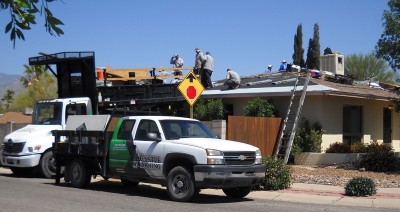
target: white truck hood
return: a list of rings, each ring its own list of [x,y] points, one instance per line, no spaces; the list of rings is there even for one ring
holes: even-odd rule
[[[254,146],[247,144],[239,142],[227,140],[220,139],[206,138],[182,138],[177,140],[171,141],[174,143],[184,144],[201,148],[208,149],[213,149],[223,151],[256,151],[258,148]]]
[[[24,127],[9,134],[4,138],[4,142],[11,138],[14,142],[24,142],[30,139],[47,136],[51,135],[51,130],[61,130],[63,126],[59,125],[28,125]]]

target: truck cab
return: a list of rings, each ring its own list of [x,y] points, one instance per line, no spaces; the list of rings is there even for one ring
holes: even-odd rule
[[[89,98],[85,97],[81,97],[77,98],[71,98],[44,100],[38,101],[34,106],[32,118],[32,123],[5,136],[3,143],[3,150],[1,153],[1,162],[4,167],[9,167],[14,174],[23,176],[32,174],[37,171],[43,176],[47,178],[52,178],[55,174],[55,167],[52,149],[52,144],[54,141],[54,137],[51,133],[52,130],[61,130],[65,129],[67,120],[69,115],[88,115],[92,113],[91,102]]]

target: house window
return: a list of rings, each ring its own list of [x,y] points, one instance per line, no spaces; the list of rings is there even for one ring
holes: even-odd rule
[[[362,107],[360,106],[355,106],[347,105],[343,107],[343,142],[346,144],[350,145],[357,142],[361,141],[362,135],[363,137],[362,126]]]

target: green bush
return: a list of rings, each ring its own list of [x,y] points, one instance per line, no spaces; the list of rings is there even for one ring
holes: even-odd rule
[[[320,123],[316,122],[311,125],[310,123],[307,119],[303,118],[300,123],[296,131],[296,136],[295,134],[293,149],[292,153],[311,152],[321,152],[322,135],[323,133],[322,127]]]
[[[207,100],[201,99],[196,105],[194,109],[194,118],[203,121],[220,120],[224,119],[224,108],[223,104],[222,99],[211,99]]]
[[[340,142],[336,142],[331,144],[330,145],[326,150],[326,153],[352,153],[351,147],[348,145],[344,143]]]
[[[244,108],[244,114],[245,116],[256,117],[276,117],[277,113],[277,111],[271,100],[265,100],[261,98],[257,97],[249,101],[247,105]]]
[[[261,182],[259,186],[259,189],[266,190],[278,190],[285,189],[290,187],[292,183],[291,180],[291,175],[292,171],[290,166],[284,164],[283,160],[279,159],[276,159],[270,156],[266,156],[268,157],[263,157],[263,164],[265,164],[267,168],[266,169],[265,176],[263,180]]]
[[[357,177],[353,178],[346,184],[345,189],[345,194],[348,196],[367,196],[375,194],[377,190],[374,182],[372,179],[363,177]]]
[[[376,142],[372,142],[371,144],[366,147],[366,153],[361,159],[359,162],[358,167],[360,168],[364,168],[369,171],[381,172],[396,171],[400,170],[400,159],[396,157],[394,152],[391,146],[383,144],[379,144]]]

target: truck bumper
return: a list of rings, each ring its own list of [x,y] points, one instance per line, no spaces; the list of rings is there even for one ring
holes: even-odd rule
[[[20,156],[4,156],[4,154],[1,158],[2,165],[6,167],[34,167],[38,165],[40,160],[41,155],[39,154],[34,154],[36,155]]]
[[[200,188],[222,188],[239,187],[243,187],[257,185],[265,176],[266,167],[264,165],[244,166],[237,166],[215,165],[195,165],[194,168],[194,174],[196,186]]]

